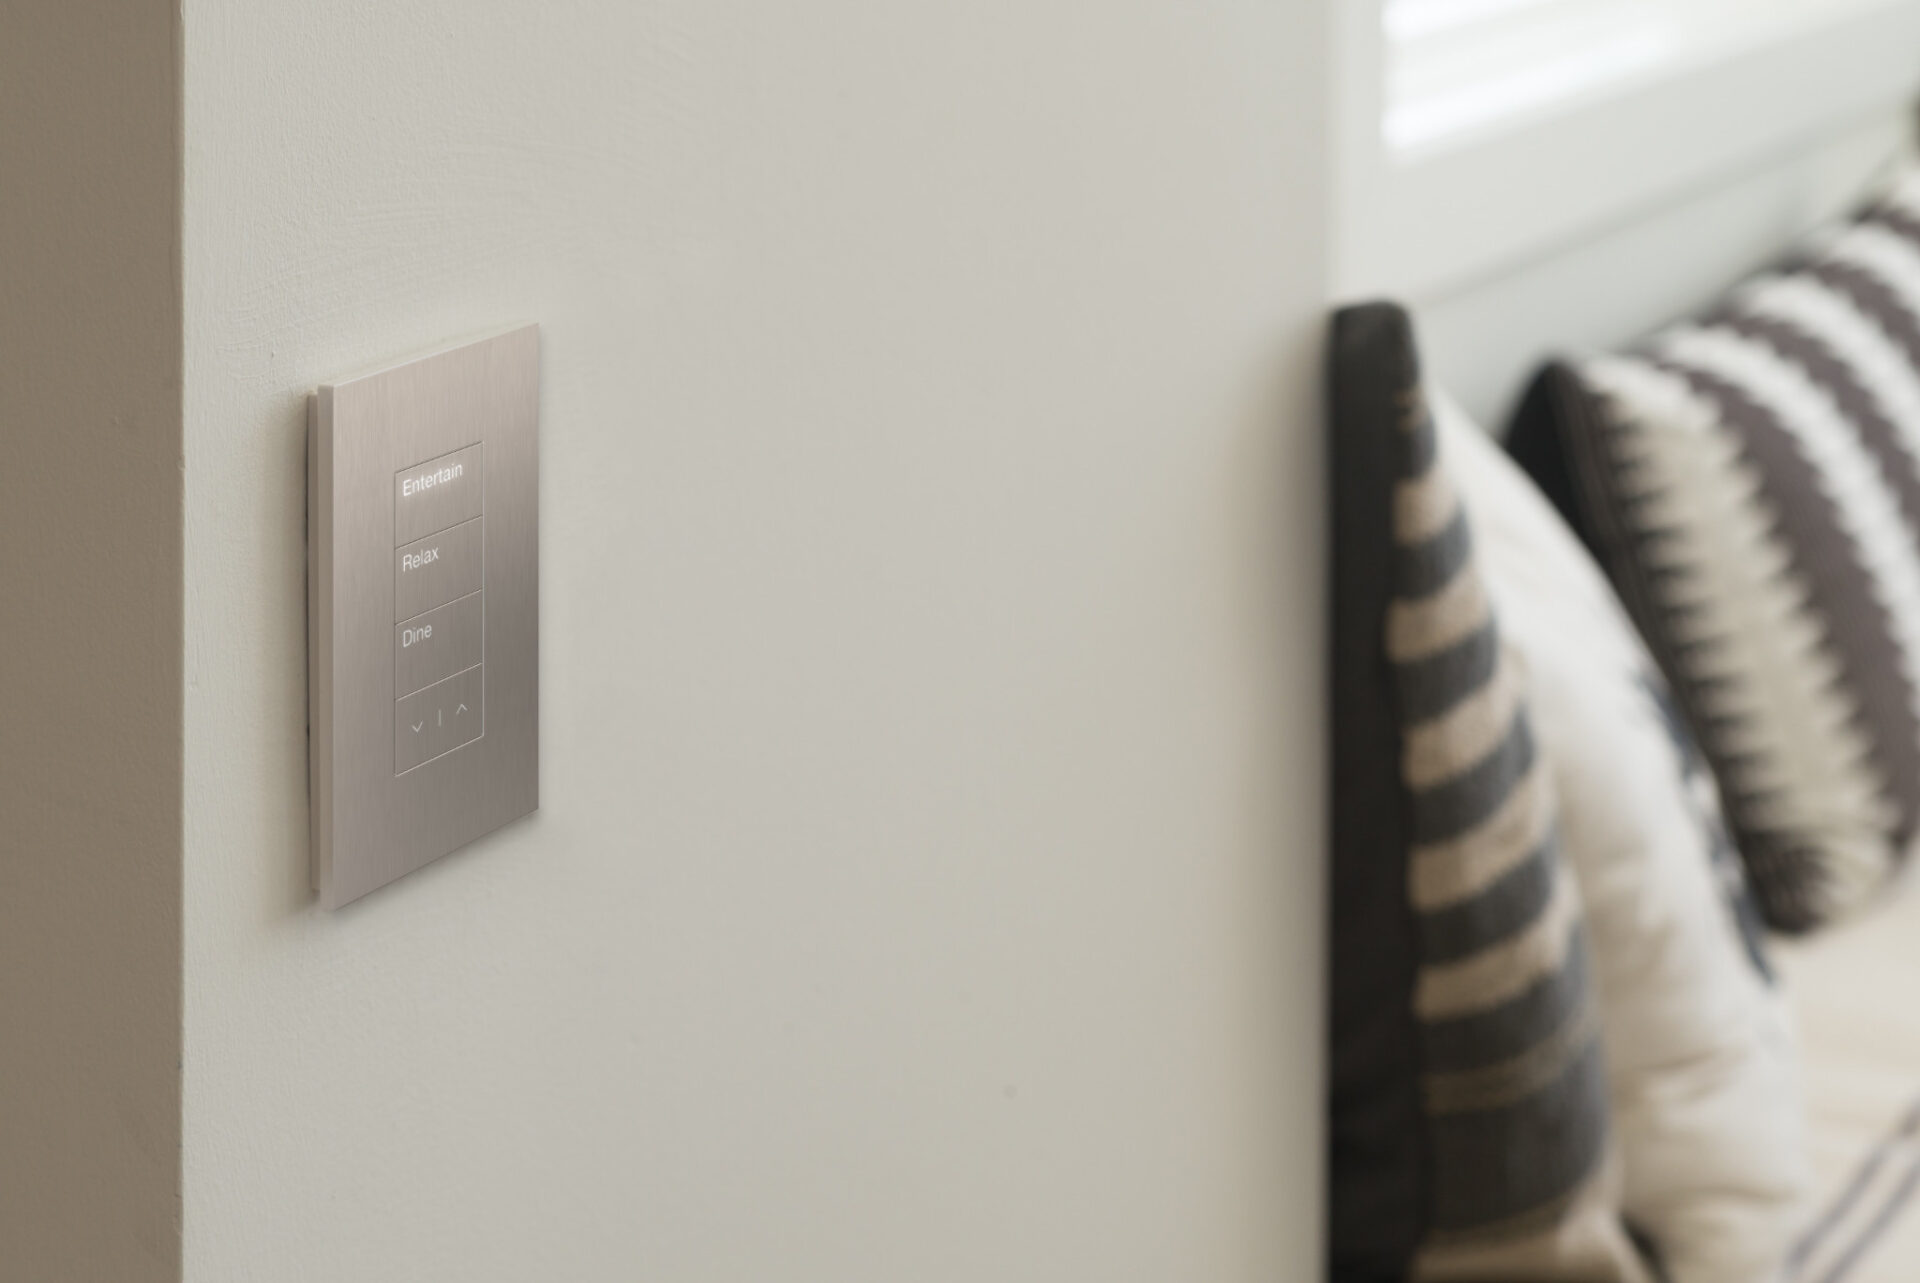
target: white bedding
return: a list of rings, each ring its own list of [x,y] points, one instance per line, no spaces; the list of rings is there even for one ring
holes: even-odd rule
[[[1911,1283],[1920,1282],[1920,887],[1909,880],[1884,906],[1805,941],[1779,942],[1774,951],[1799,1027],[1817,1200],[1793,1276],[1795,1283]]]

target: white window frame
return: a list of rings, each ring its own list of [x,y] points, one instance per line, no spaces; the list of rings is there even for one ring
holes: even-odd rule
[[[1920,83],[1920,0],[1865,0],[1798,24],[1787,37],[1728,41],[1614,84],[1546,103],[1420,146],[1392,147],[1385,138],[1386,45],[1380,0],[1341,0],[1335,34],[1341,86],[1336,105],[1335,286],[1342,298],[1387,295],[1420,302],[1512,268],[1692,191],[1701,190],[1863,121],[1911,107]]]

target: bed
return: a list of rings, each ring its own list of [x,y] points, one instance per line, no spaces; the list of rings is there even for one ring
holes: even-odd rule
[[[1504,424],[1529,372],[1550,352],[1618,345],[1712,301],[1726,286],[1781,255],[1802,232],[1851,205],[1907,149],[1909,129],[1903,113],[1858,120],[1738,170],[1707,175],[1660,205],[1568,238],[1555,248],[1439,289],[1409,292],[1405,302],[1418,319],[1428,372],[1485,425]],[[1920,889],[1909,875],[1866,910],[1806,936],[1775,936],[1766,943],[1795,1027],[1810,1179],[1808,1195],[1791,1228],[1794,1244],[1786,1277],[1794,1283],[1910,1283],[1920,1279],[1920,1004],[1908,991],[1920,988]]]
[[[1862,917],[1804,941],[1777,941],[1773,950],[1798,1026],[1816,1201],[1796,1257],[1795,1279],[1813,1283],[1909,1283],[1920,1278],[1920,1005],[1920,890],[1909,880],[1894,896]]]

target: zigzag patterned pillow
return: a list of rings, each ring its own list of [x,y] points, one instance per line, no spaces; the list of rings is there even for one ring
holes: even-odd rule
[[[1866,902],[1907,858],[1920,829],[1920,176],[1908,176],[1849,223],[1822,236],[1796,264],[1745,283],[1706,317],[1662,331],[1628,352],[1550,365],[1526,395],[1508,445],[1600,558],[1666,671],[1712,764],[1765,915],[1779,929],[1806,931]]]

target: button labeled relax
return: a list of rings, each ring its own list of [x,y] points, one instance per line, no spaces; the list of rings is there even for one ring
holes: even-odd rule
[[[482,588],[483,518],[476,518],[401,548],[396,552],[395,577],[395,620],[404,620]]]
[[[476,592],[407,620],[395,627],[395,695],[405,695],[481,662],[482,655],[484,593]]]
[[[395,542],[402,545],[448,528],[481,514],[484,494],[482,445],[478,443],[400,472],[395,477]]]
[[[483,727],[483,666],[475,666],[395,702],[395,772],[402,772],[481,737]]]

